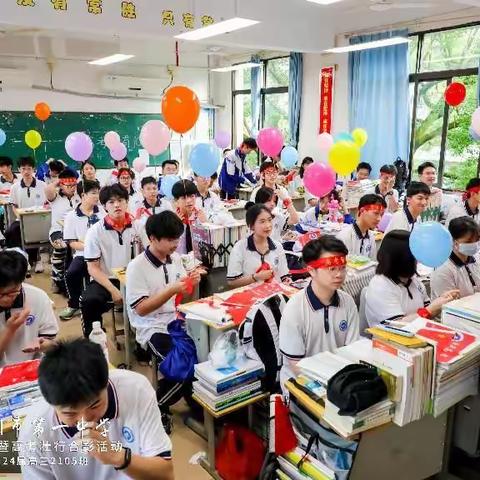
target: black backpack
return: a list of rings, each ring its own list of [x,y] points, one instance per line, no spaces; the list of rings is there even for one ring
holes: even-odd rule
[[[247,357],[261,361],[265,367],[265,375],[263,381],[263,385],[266,391],[273,393],[280,391],[280,371],[282,364],[282,355],[279,348],[279,327],[282,313],[288,299],[283,294],[275,294],[262,302],[253,306],[247,314],[246,318],[240,327],[239,332],[240,340],[243,346]]]

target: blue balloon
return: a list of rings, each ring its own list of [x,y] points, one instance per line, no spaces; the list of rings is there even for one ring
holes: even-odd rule
[[[215,146],[208,143],[199,143],[193,147],[189,157],[192,170],[199,176],[209,177],[217,171],[220,160],[220,150]]]
[[[342,132],[334,136],[334,142],[337,143],[341,141],[345,141],[354,142],[354,140],[351,134],[347,132]]]
[[[161,177],[162,178],[160,191],[163,195],[169,199],[173,199],[172,190],[174,184],[181,180],[181,178],[177,175],[166,175]]]
[[[294,167],[297,164],[298,160],[298,152],[294,147],[290,146],[287,146],[281,150],[281,161],[283,164],[286,169]]]
[[[5,134],[4,130],[0,129],[0,146],[2,146],[6,141],[6,132]]]
[[[452,251],[453,241],[451,234],[444,226],[437,222],[416,223],[410,236],[409,241],[410,250],[417,261],[431,268],[437,268],[447,261]]]
[[[473,128],[474,127],[470,127],[469,130],[469,132],[471,139],[477,142],[480,141],[480,135],[477,134]]]

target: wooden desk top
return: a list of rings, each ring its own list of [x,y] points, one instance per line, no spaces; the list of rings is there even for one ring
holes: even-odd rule
[[[21,216],[26,215],[48,215],[52,214],[50,209],[40,208],[26,208],[24,209],[16,209],[16,213]]]
[[[124,286],[126,282],[126,269],[124,268],[116,268],[111,270],[114,276],[118,281],[119,279],[120,284]]]

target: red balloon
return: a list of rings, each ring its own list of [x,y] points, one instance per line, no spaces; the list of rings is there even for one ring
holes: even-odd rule
[[[456,107],[460,105],[465,100],[466,96],[466,88],[464,84],[459,82],[453,82],[446,88],[444,96],[446,102],[449,106]]]

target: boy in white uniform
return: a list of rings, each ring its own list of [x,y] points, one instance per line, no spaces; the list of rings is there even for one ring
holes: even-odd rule
[[[107,214],[105,218],[88,230],[85,240],[84,257],[87,264],[88,272],[92,279],[81,296],[82,324],[84,336],[88,338],[91,331],[93,322],[97,321],[102,322],[102,314],[108,311],[108,302],[112,301],[116,304],[122,304],[123,300],[119,287],[119,282],[113,276],[112,269],[116,268],[125,269],[130,261],[136,254],[139,242],[137,232],[132,222],[132,218],[127,211],[128,205],[128,193],[120,184],[104,187],[100,191],[100,201]]]
[[[421,221],[440,221],[442,214],[443,193],[440,188],[433,186],[437,181],[437,171],[435,165],[429,161],[420,164],[417,170],[419,177],[419,181],[424,183],[429,187],[431,192],[428,201],[427,207],[421,215]]]
[[[386,208],[386,202],[381,196],[374,194],[367,194],[362,196],[359,202],[358,215],[356,222],[345,227],[341,231],[337,236],[347,247],[349,255],[360,255],[376,261],[376,245],[374,232],[381,220]]]
[[[38,382],[44,399],[33,404],[29,409],[20,431],[19,442],[24,447],[19,455],[25,457],[25,463],[22,467],[22,479],[27,480],[107,480],[140,479],[173,480],[174,476],[171,458],[171,443],[163,428],[153,388],[145,377],[133,372],[116,369],[109,371],[107,362],[100,346],[85,339],[78,339],[62,343],[48,350],[40,365]],[[56,462],[49,462],[47,457],[55,457]],[[48,443],[49,449],[47,454],[44,449]]]
[[[12,185],[18,181],[17,175],[13,173],[13,162],[11,158],[4,156],[0,156],[0,193],[6,192],[10,193],[10,188],[11,190]]]
[[[39,352],[44,350],[52,345],[52,341],[58,332],[58,325],[54,314],[51,300],[45,292],[34,286],[24,283],[28,266],[27,260],[23,254],[15,250],[5,250],[0,253],[0,367],[8,364],[31,360],[37,356]]]
[[[466,190],[462,203],[453,205],[449,210],[445,223],[445,226],[448,228],[450,221],[459,217],[468,216],[475,220],[479,225],[480,221],[480,178],[473,178],[467,183]]]
[[[385,234],[394,230],[405,230],[409,232],[413,230],[415,224],[418,219],[427,206],[430,193],[430,188],[422,182],[412,181],[407,188],[405,205],[404,205],[403,209],[397,211],[392,217],[385,231]]]
[[[179,162],[176,160],[172,159],[168,159],[164,161],[163,161],[161,166],[162,168],[162,173],[159,177],[157,184],[158,188],[158,191],[161,192],[162,180],[163,176],[172,175],[178,175],[179,169]]]
[[[264,161],[260,166],[259,172],[260,172],[261,183],[254,188],[252,192],[250,197],[250,201],[255,202],[256,195],[260,188],[267,187],[273,190],[277,195],[277,207],[282,208],[283,206],[283,199],[290,197],[287,189],[282,186],[277,184],[279,173],[279,168],[278,164],[271,161]]]
[[[65,321],[69,320],[80,313],[80,296],[82,292],[85,280],[88,280],[88,274],[87,265],[84,258],[84,243],[88,230],[105,216],[104,210],[98,207],[100,186],[99,181],[84,180],[77,185],[77,192],[81,197],[81,204],[77,206],[75,210],[68,213],[65,219],[64,230],[64,241],[67,242],[73,253],[73,258],[66,273],[65,280],[68,297],[68,306],[59,315],[60,319]]]
[[[380,169],[380,180],[379,184],[369,191],[365,192],[379,195],[383,197],[387,204],[388,211],[392,213],[396,212],[399,207],[399,192],[394,188],[397,172],[395,165],[383,165]]]
[[[309,357],[324,351],[333,351],[337,348],[350,344],[359,338],[359,317],[357,308],[352,297],[346,293],[340,290],[345,280],[346,274],[346,256],[348,252],[343,242],[330,235],[326,235],[307,243],[303,249],[303,260],[313,281],[307,287],[291,297],[283,312],[279,330],[279,345],[284,359],[281,374],[281,384],[296,374],[296,363],[304,357]]]
[[[128,169],[129,167],[129,162],[128,158],[124,158],[124,159],[118,161],[114,159],[114,163],[115,167],[111,172],[109,177],[107,180],[106,185],[112,185],[116,183],[118,183],[119,179],[118,178],[120,169]]]
[[[161,363],[172,348],[172,343],[168,330],[168,324],[176,319],[176,304],[177,296],[187,295],[187,290],[199,284],[201,270],[197,269],[187,275],[180,257],[176,250],[185,226],[174,212],[167,211],[149,217],[146,223],[146,233],[150,243],[145,251],[130,262],[127,268],[126,295],[130,321],[135,328],[137,341],[142,347],[151,351]],[[164,426],[169,426],[169,406],[177,402],[191,387],[191,383],[183,384],[163,378],[159,382],[157,396],[162,413],[165,417]]]
[[[46,202],[45,190],[46,184],[42,181],[35,178],[35,161],[30,157],[22,157],[19,161],[19,169],[21,177],[20,181],[13,184],[10,191],[10,202],[13,206],[16,215],[16,209],[36,207],[42,207]],[[5,232],[6,243],[8,247],[21,247],[21,234],[19,221],[14,221]],[[30,265],[35,265],[35,273],[42,273],[44,270],[43,262],[38,259],[38,248],[27,250]]]
[[[68,168],[60,173],[57,179],[51,181],[45,188],[45,193],[51,209],[51,226],[49,234],[51,244],[53,248],[53,252],[51,257],[52,271],[52,285],[53,293],[66,293],[65,280],[65,272],[68,267],[71,255],[65,242],[63,236],[63,231],[65,218],[68,212],[73,211],[81,201],[81,199],[77,192],[77,179],[75,173]]]
[[[209,177],[203,177],[198,175],[194,172],[194,182],[198,190],[198,195],[196,199],[196,207],[199,209],[203,209],[208,217],[217,208],[223,204],[220,198],[211,188],[214,181],[213,176]]]

